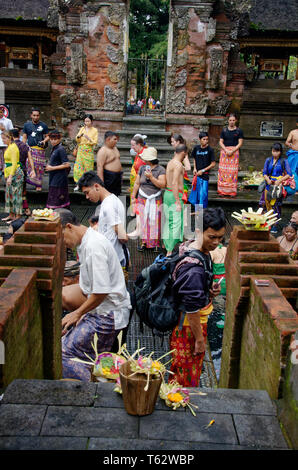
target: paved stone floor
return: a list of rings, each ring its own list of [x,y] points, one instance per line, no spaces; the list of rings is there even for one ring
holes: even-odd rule
[[[160,398],[152,415],[139,417],[130,415],[125,411],[122,396],[113,391],[114,385],[110,383],[84,383],[77,381],[15,380],[6,390],[0,405],[0,450],[131,450],[173,450],[286,450],[287,446],[276,416],[276,408],[265,391],[221,389],[201,389],[206,395],[191,395],[191,402],[199,407],[194,417],[188,409],[170,410]],[[206,430],[206,426],[212,419],[215,423]]]

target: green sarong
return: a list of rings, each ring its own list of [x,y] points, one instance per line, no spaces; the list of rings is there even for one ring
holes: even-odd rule
[[[179,213],[176,209],[174,196],[171,190],[166,189],[164,193],[163,200],[163,216],[162,239],[163,243],[165,247],[168,252],[172,252],[176,244],[183,241],[184,224],[183,217],[183,211],[184,205],[182,199],[183,194],[179,192],[179,198],[181,203],[182,209]]]

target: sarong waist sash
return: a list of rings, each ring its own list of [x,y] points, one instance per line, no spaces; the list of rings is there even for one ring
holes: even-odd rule
[[[180,190],[177,191],[179,192],[177,193],[182,194],[182,200],[185,204],[187,201],[187,195],[184,191]],[[171,189],[167,187],[166,186],[166,190],[170,192],[172,192],[172,189]]]
[[[146,199],[145,209],[144,210],[144,214],[145,218],[149,217],[150,222],[154,222],[155,221],[156,209],[155,201],[161,194],[161,190],[154,194],[149,196],[143,191],[139,188],[139,195]]]
[[[201,324],[206,324],[208,321],[208,316],[210,315],[213,310],[213,305],[211,301],[209,304],[200,310],[199,309],[200,316],[200,320]],[[185,315],[183,326],[190,326],[189,324],[187,315]]]

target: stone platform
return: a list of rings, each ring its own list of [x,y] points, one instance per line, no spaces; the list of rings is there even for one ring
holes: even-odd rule
[[[206,395],[191,395],[191,402],[198,407],[194,417],[188,409],[171,410],[159,398],[154,411],[151,415],[140,417],[128,415],[124,408],[122,396],[113,391],[114,383],[85,383],[77,381],[16,380],[8,386],[0,403],[0,450],[132,450],[273,450],[286,450],[288,447],[278,422],[275,404],[265,391],[222,389],[201,389]],[[215,424],[206,429],[212,419]],[[199,389],[191,389],[195,393]]]

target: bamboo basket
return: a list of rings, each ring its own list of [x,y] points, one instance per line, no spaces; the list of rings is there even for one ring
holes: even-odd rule
[[[147,376],[139,372],[131,377],[128,376],[132,373],[130,366],[130,361],[125,362],[127,363],[122,364],[119,370],[124,406],[128,414],[142,416],[151,414],[154,410],[159,393],[159,391],[162,381],[161,377],[156,378],[151,376],[149,380],[149,386],[147,391],[144,390],[147,382]]]

